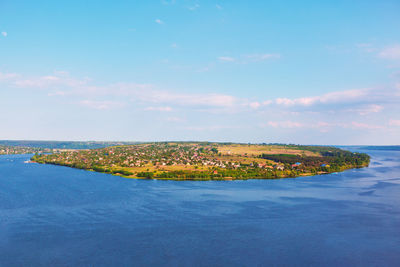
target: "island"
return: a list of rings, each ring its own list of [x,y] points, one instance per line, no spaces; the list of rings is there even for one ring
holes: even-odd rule
[[[128,178],[174,180],[225,180],[248,179],[269,179],[306,176],[338,172],[353,168],[368,167],[370,159],[369,155],[362,153],[355,153],[334,147],[328,146],[314,146],[271,144],[250,144],[228,143],[194,142],[155,142],[130,145],[113,146],[95,149],[74,150],[57,152],[49,154],[43,153],[36,153],[30,160],[37,163],[58,165],[116,175]]]

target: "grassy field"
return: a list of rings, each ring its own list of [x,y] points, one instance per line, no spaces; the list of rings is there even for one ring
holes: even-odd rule
[[[258,156],[262,154],[291,154],[296,155],[315,156],[319,156],[319,154],[314,152],[290,148],[286,146],[270,145],[257,145],[249,144],[251,145],[243,144],[234,144],[230,145],[219,145],[218,150],[221,154],[228,155],[237,155],[246,156],[244,155],[253,156]]]

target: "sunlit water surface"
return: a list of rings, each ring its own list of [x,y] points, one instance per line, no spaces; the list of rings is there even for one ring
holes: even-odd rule
[[[372,155],[371,167],[334,174],[292,179],[232,181],[207,181],[189,182],[124,179],[120,177],[57,166],[24,163],[30,155],[0,156],[0,266],[166,266],[240,266],[271,265],[390,266],[400,266],[400,151],[357,150]]]

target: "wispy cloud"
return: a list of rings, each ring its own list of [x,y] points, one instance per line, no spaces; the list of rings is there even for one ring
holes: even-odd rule
[[[128,97],[134,102],[164,104],[169,106],[169,104],[182,106],[201,107],[216,107],[225,108],[235,106],[239,100],[235,97],[230,95],[214,93],[206,94],[199,93],[195,94],[175,92],[168,90],[158,89],[157,86],[150,84],[128,83],[118,83],[100,86],[96,85],[88,78],[78,79],[71,76],[66,72],[56,72],[51,75],[27,77],[14,73],[0,73],[0,81],[14,87],[25,89],[40,89],[47,90],[49,96],[65,95],[88,97],[122,97],[126,99]],[[85,102],[88,106],[92,104],[91,102]]]
[[[267,125],[271,127],[278,128],[297,128],[304,127],[304,124],[300,123],[301,122],[291,121],[270,121],[266,123],[268,124]]]
[[[191,126],[183,127],[184,130],[195,131],[217,131],[233,129],[237,129],[241,128],[239,126],[227,125],[208,125],[206,126]]]
[[[20,77],[20,75],[16,73],[6,73],[0,72],[0,81],[4,80],[2,81],[13,79]]]
[[[322,104],[327,103],[331,104],[333,103],[353,101],[359,99],[359,98],[367,95],[367,91],[360,89],[354,89],[356,90],[339,91],[335,92],[331,92],[320,96],[308,97],[304,97],[292,99],[288,98],[277,98],[275,101],[276,105],[293,106],[297,105],[302,106],[310,106],[316,104]]]
[[[248,106],[253,109],[256,109],[267,106],[273,103],[273,101],[271,100],[267,100],[263,101],[256,101],[248,103]]]
[[[218,60],[224,62],[234,62],[235,60],[235,58],[227,56],[222,56],[218,57]]]
[[[221,56],[217,58],[219,61],[224,62],[236,62],[240,64],[245,64],[255,62],[261,62],[274,59],[278,59],[282,56],[281,55],[277,53],[261,53],[257,54],[249,54],[241,55],[237,57],[225,56]]]
[[[54,92],[50,92],[46,95],[51,96],[65,96],[68,94],[64,91],[56,91]]]
[[[161,3],[165,5],[174,5],[176,2],[176,0],[161,0]]]
[[[193,11],[199,8],[200,6],[200,5],[196,3],[196,4],[193,5],[188,7],[189,10],[192,11]]]
[[[383,129],[384,127],[379,125],[375,125],[366,123],[354,122],[354,120],[351,124],[352,128],[359,129],[365,129],[372,130],[379,129]]]
[[[82,79],[78,79],[71,77],[68,73],[64,72],[55,72],[51,75],[30,77],[14,76],[18,79],[14,79],[12,82],[16,87],[25,88],[46,88],[53,87],[51,88],[60,87],[64,87],[75,88],[85,86],[89,84],[87,83],[91,80],[87,78]]]
[[[250,102],[249,105],[251,108],[256,109],[260,107],[261,106],[260,102],[256,102],[258,101],[254,102]]]
[[[111,101],[103,101],[87,100],[83,100],[79,102],[80,105],[86,107],[93,109],[102,110],[107,110],[115,108],[120,108],[125,106],[125,104],[121,102]]]
[[[165,23],[161,20],[159,19],[158,19],[155,20],[156,23],[161,25]]]
[[[166,121],[167,120],[169,122],[177,122],[175,123],[180,122],[184,122],[185,120],[179,117],[167,117]]]
[[[397,126],[395,127],[400,126],[400,120],[396,120],[392,119],[389,121],[389,125],[392,126]]]
[[[221,10],[222,8],[223,7],[218,4],[215,5],[217,9]]]
[[[394,46],[387,47],[382,50],[378,55],[380,58],[392,60],[399,60],[400,58],[400,45],[392,45]]]
[[[347,111],[352,112],[356,112],[360,115],[364,116],[372,113],[376,113],[380,112],[385,108],[381,105],[374,104],[370,104],[368,105],[362,106],[358,108],[352,108]]]
[[[287,129],[299,128],[312,129],[317,129],[323,132],[327,132],[333,129],[340,128],[344,129],[365,130],[372,130],[385,129],[384,125],[379,125],[360,122],[355,121],[347,122],[328,122],[322,121],[310,123],[297,121],[292,121],[288,120],[286,121],[269,121],[265,124],[262,124],[259,126],[264,127],[280,128]]]
[[[373,44],[369,43],[359,43],[355,45],[357,48],[365,52],[370,53],[375,52],[377,50],[374,46]]]
[[[167,112],[171,112],[173,109],[171,107],[167,106],[156,107],[150,106],[151,107],[146,107],[145,110],[148,111],[154,111]]]
[[[2,34],[1,35],[5,37],[9,36],[8,35],[8,33],[4,31],[0,33]]]
[[[245,58],[251,61],[257,62],[259,61],[263,61],[271,59],[277,59],[281,57],[280,54],[252,54],[250,55],[246,55]]]
[[[234,97],[230,95],[218,94],[192,94],[176,93],[168,91],[162,90],[143,90],[139,91],[132,92],[132,95],[136,97],[131,100],[136,101],[158,103],[162,103],[166,104],[169,103],[175,105],[183,106],[200,107],[215,107],[226,108],[234,106],[238,100]]]

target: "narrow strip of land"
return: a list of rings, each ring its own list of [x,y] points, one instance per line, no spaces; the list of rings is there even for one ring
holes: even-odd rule
[[[368,166],[370,158],[366,153],[355,153],[334,147],[318,146],[246,144],[195,142],[159,142],[131,145],[115,146],[97,149],[93,149],[56,152],[51,154],[39,153],[32,157],[32,161],[39,163],[53,164],[88,170],[113,174],[129,178],[181,180],[223,180],[246,179],[269,179],[315,175],[342,171],[348,169]]]

